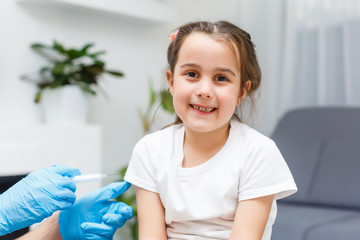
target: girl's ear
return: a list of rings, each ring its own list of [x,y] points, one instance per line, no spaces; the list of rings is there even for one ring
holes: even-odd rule
[[[237,105],[239,105],[245,97],[248,91],[250,90],[251,86],[251,81],[246,81],[244,88],[242,88],[238,98]]]
[[[167,70],[166,73],[166,77],[168,82],[170,93],[173,95],[174,90],[173,86],[174,82],[171,70]]]

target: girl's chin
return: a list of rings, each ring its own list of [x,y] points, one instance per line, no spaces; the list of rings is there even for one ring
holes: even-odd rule
[[[228,124],[211,124],[204,122],[193,122],[189,124],[185,124],[184,122],[185,131],[186,130],[199,133],[208,133],[217,131],[221,131],[221,129],[224,129],[225,132],[227,129]]]

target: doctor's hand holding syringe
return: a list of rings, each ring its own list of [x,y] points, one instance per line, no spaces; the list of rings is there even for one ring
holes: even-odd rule
[[[133,209],[124,203],[120,202],[110,201],[125,192],[131,185],[126,182],[118,182],[110,184],[103,188],[96,190],[77,200],[75,195],[76,183],[82,181],[99,180],[107,175],[101,174],[79,176],[81,175],[79,169],[62,166],[53,166],[48,168],[42,169],[31,173],[1,195],[0,196],[0,236],[31,225],[39,222],[48,217],[50,217],[33,230],[20,239],[34,239],[38,240],[45,239],[55,240],[60,239],[87,239],[108,240],[112,239],[116,229],[123,226],[125,222],[133,216]],[[60,209],[60,213],[52,214]]]

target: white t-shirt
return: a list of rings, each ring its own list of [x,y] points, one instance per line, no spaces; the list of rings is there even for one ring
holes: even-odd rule
[[[182,168],[183,154],[184,128],[182,124],[169,127],[146,136],[136,144],[126,175],[125,180],[137,186],[159,194],[164,207],[168,239],[189,239],[193,240],[208,239],[229,239],[237,207],[239,201],[275,194],[275,198],[262,240],[270,240],[272,227],[276,216],[276,199],[285,197],[296,192],[297,188],[290,171],[281,154],[273,141],[244,124],[232,120],[229,136],[223,148],[213,157],[199,166],[188,168]]]

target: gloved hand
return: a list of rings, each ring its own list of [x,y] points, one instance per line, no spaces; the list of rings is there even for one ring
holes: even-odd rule
[[[52,213],[60,209],[64,209],[70,207],[75,202],[76,198],[75,194],[76,186],[69,177],[72,177],[81,174],[79,169],[62,166],[53,166],[51,167],[42,169],[31,173],[1,195],[0,196],[0,236],[31,225],[39,222],[52,215]]]
[[[111,201],[110,199],[116,198],[130,188],[131,184],[127,182],[116,182],[110,184],[103,188],[96,190],[77,200],[75,204],[71,208],[61,211],[59,215],[59,223],[61,236],[65,240],[77,240],[81,239],[102,240],[108,240],[112,239],[116,229],[123,226],[125,222],[133,216],[134,212],[133,208],[122,202]]]

